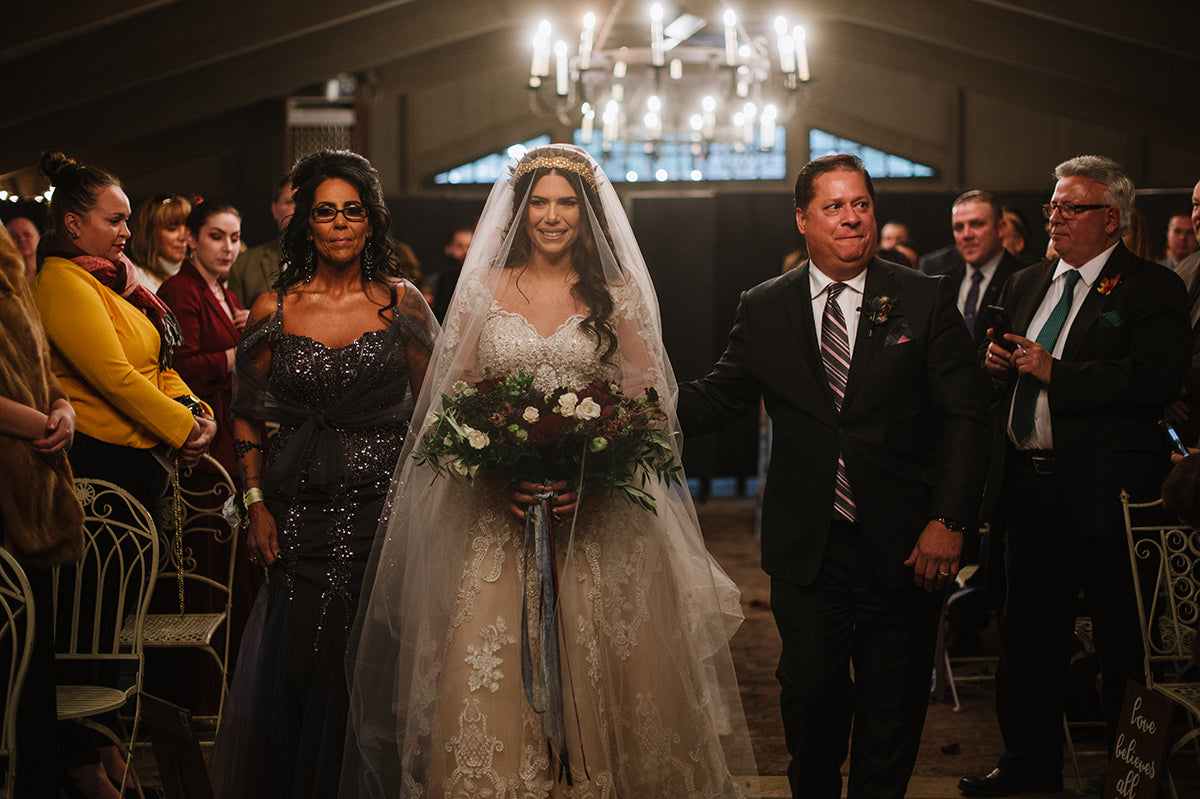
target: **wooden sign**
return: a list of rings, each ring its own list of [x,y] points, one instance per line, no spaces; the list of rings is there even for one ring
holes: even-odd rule
[[[1154,799],[1158,794],[1158,786],[1163,768],[1163,757],[1167,742],[1167,729],[1173,706],[1168,699],[1138,683],[1130,680],[1127,685],[1106,781],[1104,799]]]

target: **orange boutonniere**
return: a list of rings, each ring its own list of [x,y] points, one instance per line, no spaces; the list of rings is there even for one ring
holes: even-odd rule
[[[1108,295],[1115,289],[1122,275],[1119,274],[1113,277],[1100,279],[1097,290],[1101,295]]]

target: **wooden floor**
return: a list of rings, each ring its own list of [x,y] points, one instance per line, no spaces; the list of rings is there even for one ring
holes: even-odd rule
[[[786,777],[787,756],[778,709],[779,689],[773,674],[781,648],[769,607],[769,580],[761,570],[758,547],[753,535],[753,503],[743,499],[714,499],[696,506],[708,548],[740,587],[746,621],[733,640],[733,653],[760,776],[758,797],[790,797]],[[983,671],[983,679],[960,681],[957,685],[961,708],[957,713],[950,704],[934,702],[930,704],[919,755],[907,796],[911,799],[958,799],[957,782],[963,775],[989,773],[1003,749],[994,711],[994,692],[988,663],[959,670],[961,675]],[[1091,744],[1091,754],[1079,754],[1081,777],[1079,784],[1069,760],[1064,770],[1064,796],[1087,795],[1088,783],[1106,770],[1106,755]],[[1091,795],[1101,795],[1095,784],[1090,785]]]
[[[781,648],[769,606],[769,580],[760,568],[758,546],[753,535],[753,503],[744,499],[718,499],[699,504],[697,508],[707,545],[712,553],[742,590],[742,604],[746,619],[733,640],[733,653],[758,767],[758,789],[747,798],[790,797],[786,776],[787,757],[778,709],[779,693],[774,671]],[[956,668],[960,707],[957,712],[950,703],[930,702],[918,759],[907,795],[911,799],[960,799],[956,784],[963,775],[988,773],[1003,749],[994,711],[994,692],[990,674],[995,664],[985,662]],[[1078,779],[1068,757],[1064,773],[1064,797],[1099,796],[1103,793],[1097,781],[1107,765],[1102,745],[1080,744],[1084,749],[1078,759],[1081,774]],[[1181,798],[1200,799],[1200,766],[1185,764],[1177,779]],[[138,759],[151,784],[155,784],[156,768],[148,750],[142,750]],[[1043,799],[1054,795],[1038,794]]]

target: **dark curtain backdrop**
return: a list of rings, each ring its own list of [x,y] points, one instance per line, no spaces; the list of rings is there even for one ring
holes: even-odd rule
[[[625,205],[655,284],[662,312],[664,341],[680,382],[703,376],[723,351],[742,291],[779,273],[783,257],[800,245],[790,191],[764,193],[698,193],[681,196],[631,194]],[[427,276],[435,275],[444,262],[443,247],[453,227],[476,222],[485,200],[479,198],[411,197],[389,199],[395,239],[407,242],[415,251]],[[748,417],[717,434],[685,442],[685,465],[690,477],[743,477],[755,474],[758,433],[758,418]],[[918,250],[925,253],[953,243],[949,210],[955,195],[946,193],[878,193],[876,214],[879,225],[892,220],[908,223]],[[1172,193],[1138,196],[1137,205],[1147,217],[1153,242],[1161,250],[1169,216],[1190,213],[1190,194]],[[1003,203],[1017,205],[1024,211],[1031,228],[1027,246],[1037,253],[1044,252],[1047,240],[1039,207],[1049,199],[1050,188],[1043,192],[1012,193],[1000,196]],[[243,230],[248,244],[257,244],[272,234],[273,223],[264,202],[243,207]]]

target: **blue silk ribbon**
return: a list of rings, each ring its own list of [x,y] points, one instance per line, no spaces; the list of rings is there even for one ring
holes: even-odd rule
[[[521,662],[524,693],[531,708],[542,716],[551,762],[551,770],[558,763],[558,779],[565,777],[567,785],[573,785],[565,734],[565,717],[558,636],[558,588],[553,537],[551,508],[558,496],[557,492],[547,491],[533,494],[534,504],[527,506],[524,533],[524,584],[521,627]],[[531,625],[531,617],[535,612],[537,620]],[[533,654],[535,647],[537,651],[536,664]]]

